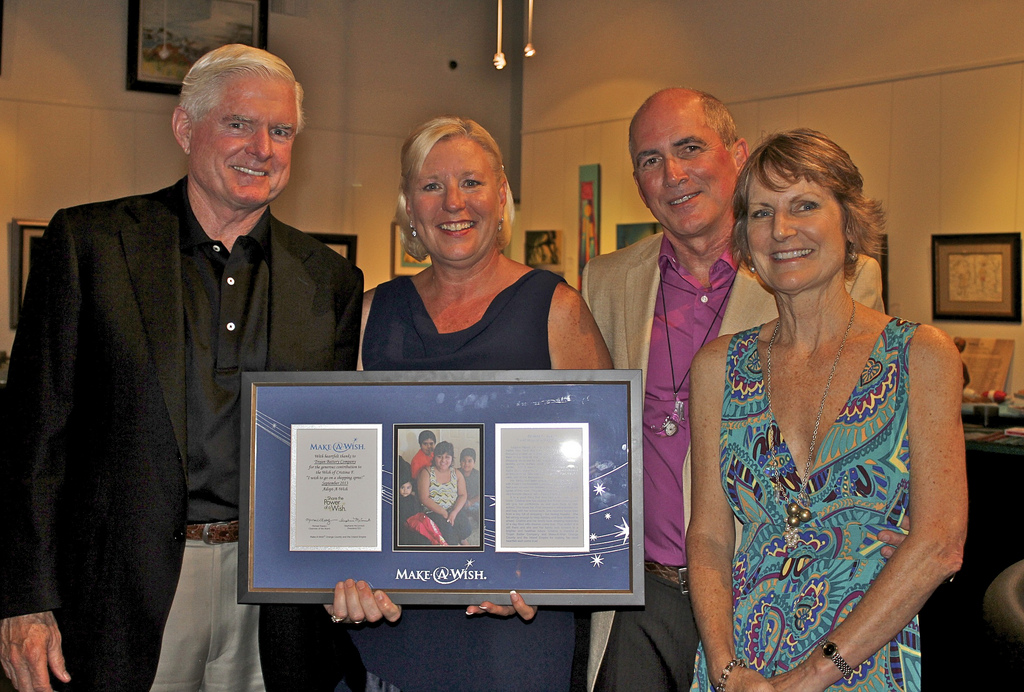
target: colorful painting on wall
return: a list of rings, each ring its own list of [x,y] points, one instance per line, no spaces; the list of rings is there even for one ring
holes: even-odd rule
[[[173,0],[130,0],[128,10],[128,41],[127,88],[131,90],[178,94],[181,88],[182,79],[195,61],[209,50],[236,42],[264,49],[267,44],[268,0],[207,0],[200,2],[180,2]]]
[[[595,164],[579,166],[579,243],[577,288],[582,288],[582,273],[587,262],[598,254],[599,250],[600,208],[600,164]]]

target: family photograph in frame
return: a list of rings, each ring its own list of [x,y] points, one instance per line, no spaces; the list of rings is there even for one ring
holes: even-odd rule
[[[394,550],[468,549],[479,550],[483,548],[484,532],[483,515],[481,511],[483,462],[483,425],[403,425],[394,426]]]

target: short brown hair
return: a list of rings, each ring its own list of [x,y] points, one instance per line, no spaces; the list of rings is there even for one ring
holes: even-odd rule
[[[847,152],[822,133],[805,127],[771,135],[751,153],[738,177],[733,199],[734,218],[733,253],[736,260],[750,267],[751,256],[747,234],[747,219],[749,211],[749,188],[753,180],[771,190],[780,191],[801,179],[812,182],[829,191],[839,204],[842,210],[847,251],[844,260],[846,277],[851,279],[860,254],[876,255],[880,247],[885,218],[881,203],[864,195],[862,176]]]

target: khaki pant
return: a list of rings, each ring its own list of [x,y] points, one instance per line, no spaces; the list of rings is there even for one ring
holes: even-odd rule
[[[259,606],[237,604],[237,543],[209,545],[201,541],[187,540],[181,574],[164,633],[156,679],[151,689],[157,692],[262,692],[264,688],[258,649],[258,630]]]

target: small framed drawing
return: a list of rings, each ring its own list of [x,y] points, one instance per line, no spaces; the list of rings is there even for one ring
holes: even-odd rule
[[[392,254],[393,259],[392,270],[392,277],[403,276],[413,276],[431,265],[429,256],[421,261],[417,260],[407,253],[405,251],[401,241],[401,229],[397,223],[391,223],[391,230]]]
[[[210,50],[231,43],[239,43],[265,49],[267,44],[268,0],[206,0],[202,2],[181,2],[177,0],[128,0],[127,86],[129,90],[176,94],[180,92],[183,78],[196,60]]]
[[[648,236],[654,235],[660,231],[660,224],[653,222],[644,222],[646,223],[616,224],[616,249],[622,249]]]
[[[40,220],[12,219],[9,228],[9,261],[10,329],[16,329],[19,319],[30,267],[34,252],[37,252],[48,222]]]
[[[347,259],[352,265],[356,265],[356,253],[358,237],[356,235],[325,233],[308,233],[309,236],[323,243],[336,252]]]
[[[933,319],[1021,322],[1021,234],[994,234],[932,235],[933,285]]]
[[[529,231],[525,231],[525,263],[528,267],[545,269],[562,274],[562,232],[557,230],[543,231]]]

